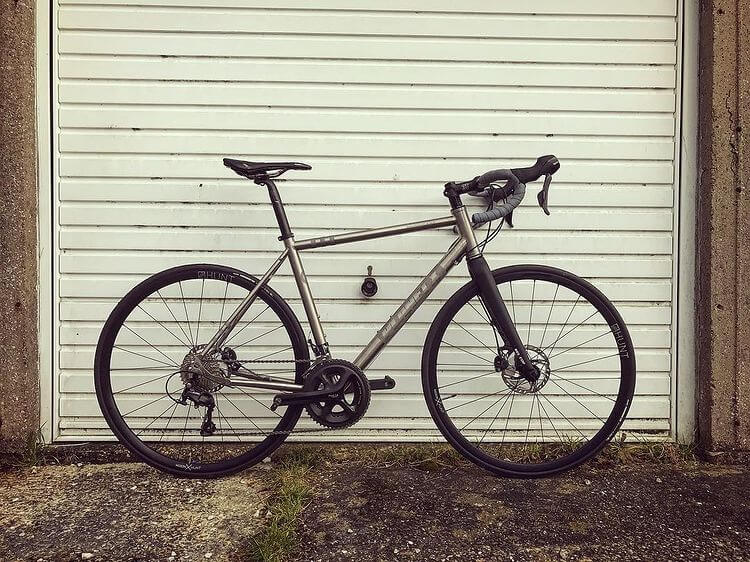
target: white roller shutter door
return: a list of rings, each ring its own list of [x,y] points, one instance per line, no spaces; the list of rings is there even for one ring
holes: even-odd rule
[[[266,193],[222,167],[221,156],[304,161],[314,166],[311,172],[289,172],[280,188],[296,238],[438,217],[448,213],[441,186],[446,180],[467,179],[492,168],[530,165],[540,154],[556,154],[563,163],[552,189],[551,218],[542,214],[531,196],[515,216],[516,229],[504,231],[487,253],[491,266],[533,262],[562,267],[590,279],[615,302],[630,327],[638,354],[639,386],[626,428],[667,435],[671,429],[673,251],[678,20],[676,0],[633,1],[356,1],[333,0],[268,2],[248,0],[61,0],[53,9],[56,181],[53,195],[56,212],[54,425],[56,440],[111,439],[93,394],[92,361],[98,333],[112,306],[128,289],[149,274],[181,263],[210,262],[234,266],[256,275],[263,272],[281,247]],[[302,255],[334,355],[351,360],[451,242],[447,232],[433,232],[308,252]],[[419,362],[425,333],[441,302],[468,278],[464,266],[458,266],[367,373],[372,377],[393,376],[397,390],[375,394],[369,413],[354,432],[377,439],[422,439],[436,435],[420,391]],[[305,320],[293,281],[286,266],[272,284]],[[358,289],[370,264],[381,288],[376,298],[364,303]]]

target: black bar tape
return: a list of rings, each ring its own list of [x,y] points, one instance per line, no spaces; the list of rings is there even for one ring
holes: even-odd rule
[[[489,211],[472,214],[472,222],[477,225],[490,221],[499,219],[509,214],[520,205],[525,195],[526,187],[524,183],[519,183],[516,187],[512,195],[510,195],[505,203],[496,207]]]

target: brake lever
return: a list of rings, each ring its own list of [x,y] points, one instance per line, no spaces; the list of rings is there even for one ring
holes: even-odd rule
[[[548,173],[545,177],[545,179],[542,190],[537,194],[538,203],[546,215],[550,216],[550,212],[548,209],[548,198],[549,188],[551,183],[552,175]]]

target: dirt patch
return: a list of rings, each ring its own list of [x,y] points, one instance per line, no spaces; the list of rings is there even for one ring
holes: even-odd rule
[[[297,560],[329,561],[336,560],[377,561],[410,560],[472,561],[483,560],[545,561],[554,560],[747,560],[750,547],[750,471],[747,467],[718,467],[697,464],[685,466],[646,465],[580,469],[556,478],[540,480],[503,480],[468,466],[426,472],[411,467],[390,469],[325,465],[313,479],[316,496],[302,515]]]
[[[0,505],[4,506],[0,516],[0,560],[35,560],[64,561],[81,560],[83,552],[92,554],[94,560],[245,560],[251,536],[261,528],[265,514],[264,481],[268,474],[262,470],[247,471],[239,476],[207,481],[178,479],[158,472],[143,464],[111,464],[37,467],[0,473]]]

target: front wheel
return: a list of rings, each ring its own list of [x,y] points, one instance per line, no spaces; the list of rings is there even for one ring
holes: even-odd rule
[[[623,422],[633,397],[636,371],[634,350],[628,330],[613,304],[589,282],[562,270],[545,266],[523,265],[493,270],[493,276],[513,321],[535,367],[538,379],[530,380],[521,374],[515,353],[503,348],[503,341],[493,326],[474,282],[467,283],[448,300],[438,313],[427,335],[422,358],[422,385],[429,410],[441,433],[463,455],[476,464],[499,475],[515,477],[537,477],[548,476],[574,467],[593,456],[612,438]]]

